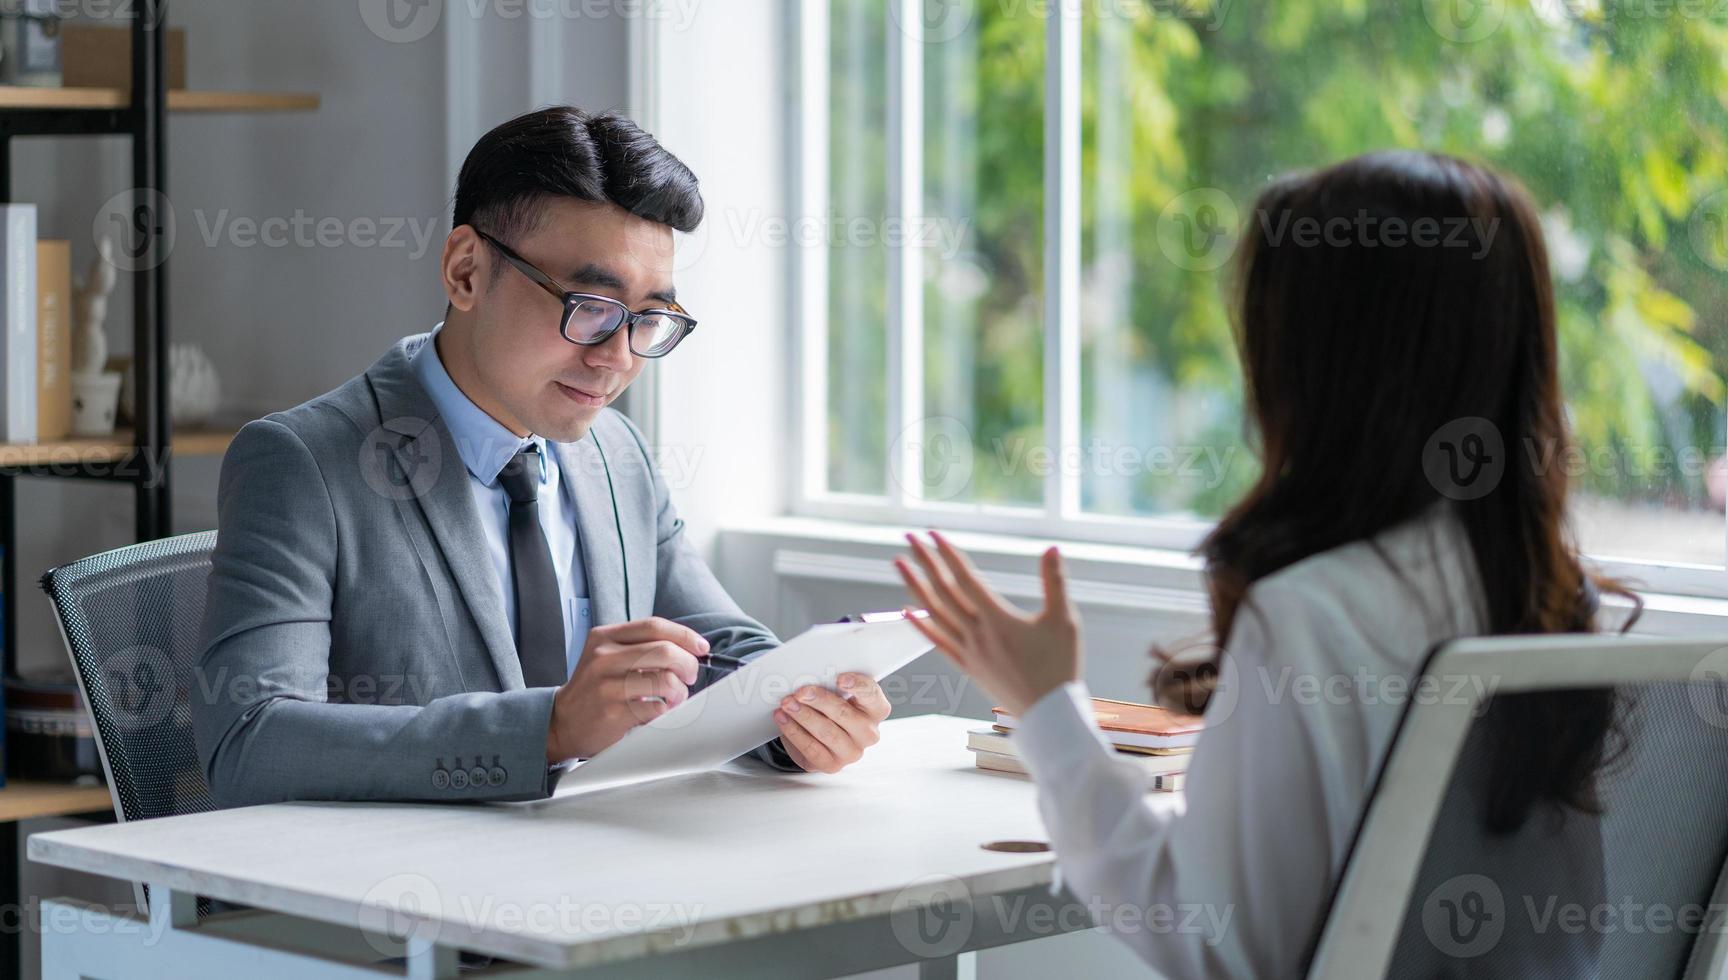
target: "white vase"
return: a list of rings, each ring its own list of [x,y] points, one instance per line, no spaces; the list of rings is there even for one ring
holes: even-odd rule
[[[101,437],[113,434],[116,424],[117,406],[122,384],[122,375],[117,372],[105,372],[94,374],[70,374],[73,408],[72,434],[81,437]]]

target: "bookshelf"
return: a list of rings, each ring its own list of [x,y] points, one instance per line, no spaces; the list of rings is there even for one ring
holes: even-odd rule
[[[136,542],[165,537],[172,533],[169,462],[173,457],[221,455],[234,436],[233,428],[174,429],[169,418],[167,363],[169,302],[162,226],[151,210],[167,189],[167,114],[314,112],[322,98],[313,93],[166,89],[165,52],[167,0],[142,0],[133,6],[131,88],[41,88],[0,85],[0,202],[12,201],[11,149],[14,139],[39,137],[118,136],[129,138],[138,218],[130,240],[119,243],[140,265],[133,275],[133,427],[96,440],[76,438],[29,445],[0,443],[0,612],[2,616],[0,672],[9,677],[17,674],[17,480],[27,478],[99,480],[132,487]]]
[[[171,112],[196,113],[310,111],[320,108],[320,97],[316,94],[296,93],[196,90],[172,90],[167,93],[167,109]],[[124,109],[130,105],[130,93],[120,89],[88,88],[35,88],[0,85],[0,110]]]

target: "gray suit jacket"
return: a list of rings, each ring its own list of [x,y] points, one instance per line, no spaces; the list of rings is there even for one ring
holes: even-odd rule
[[[522,800],[546,797],[555,781],[544,758],[554,688],[526,689],[502,598],[464,468],[446,424],[411,372],[409,359],[428,334],[402,339],[362,375],[310,402],[245,425],[227,451],[219,482],[219,528],[203,628],[203,649],[191,692],[193,725],[212,794],[223,806],[299,800]],[[742,613],[688,542],[640,433],[624,416],[608,408],[578,443],[550,443],[573,491],[595,626],[658,614],[704,634],[715,653],[751,658],[779,643],[768,629]],[[796,768],[776,742],[752,753],[778,768]],[[728,672],[704,663],[694,692]]]

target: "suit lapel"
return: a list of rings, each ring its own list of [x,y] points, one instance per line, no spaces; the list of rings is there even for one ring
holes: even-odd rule
[[[625,555],[644,555],[636,541],[621,539],[619,521],[605,469],[591,433],[575,443],[551,443],[575,505],[580,544],[590,592],[591,624],[597,626],[622,622],[646,614],[645,610],[628,608],[626,604]]]
[[[408,492],[397,500],[400,507],[417,506],[430,528],[482,637],[503,690],[523,688],[523,677],[506,615],[501,587],[491,561],[466,470],[448,430],[434,404],[413,375],[409,360],[426,335],[405,339],[367,372],[379,405],[381,425],[406,478]]]

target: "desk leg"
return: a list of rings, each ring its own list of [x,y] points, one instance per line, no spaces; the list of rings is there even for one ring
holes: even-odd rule
[[[977,952],[964,952],[951,957],[921,961],[919,965],[919,980],[977,980]]]
[[[29,933],[28,911],[22,901],[22,864],[19,853],[19,840],[18,821],[0,822],[0,969],[6,977],[23,978],[24,937]]]

